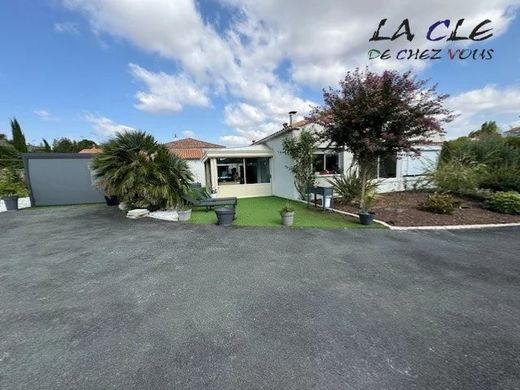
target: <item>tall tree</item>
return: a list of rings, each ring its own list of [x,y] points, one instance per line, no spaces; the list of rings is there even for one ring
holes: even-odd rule
[[[469,138],[478,139],[494,138],[502,136],[501,135],[499,129],[495,121],[487,121],[482,124],[480,129],[469,133]]]
[[[78,141],[76,145],[77,149],[78,152],[84,149],[90,149],[97,146],[97,145],[94,141],[87,139],[83,139],[79,141]]]
[[[86,139],[82,139],[81,141],[77,141],[69,139],[70,138],[62,138],[53,140],[53,152],[66,153],[76,153],[84,149],[88,149],[98,145],[94,141]]]
[[[10,121],[12,133],[12,143],[14,147],[17,151],[21,153],[25,153],[28,151],[24,134],[23,133],[21,127],[16,118],[14,118]]]
[[[59,139],[54,139],[52,148],[53,152],[62,153],[73,153],[77,152],[77,148],[75,142],[69,139],[64,137]]]
[[[46,139],[43,139],[43,148],[44,152],[51,152],[52,150],[50,145]]]
[[[324,90],[324,105],[315,108],[310,116],[311,120],[324,126],[323,138],[337,148],[345,148],[351,152],[357,165],[362,185],[361,192],[361,210],[365,209],[365,198],[369,173],[379,158],[394,156],[399,152],[419,153],[415,146],[420,142],[425,142],[432,133],[442,133],[442,124],[453,119],[451,111],[443,106],[443,102],[449,96],[436,94],[436,85],[428,87],[426,81],[416,79],[409,71],[403,74],[393,71],[386,71],[381,74],[357,70],[348,72],[344,80],[340,82],[340,88]]]

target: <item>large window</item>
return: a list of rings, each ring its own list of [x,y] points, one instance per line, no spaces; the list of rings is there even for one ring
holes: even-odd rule
[[[334,174],[341,173],[339,158],[339,155],[336,153],[316,153],[314,156],[313,166],[316,173],[320,175]]]
[[[391,156],[389,157],[381,158],[379,159],[378,170],[378,177],[381,178],[396,178],[397,160],[396,156]]]
[[[397,166],[397,156],[390,156],[392,157],[378,158],[377,162],[371,168],[369,172],[369,177],[375,179],[396,178]]]
[[[217,158],[217,165],[218,181],[219,185],[236,184],[247,184],[270,183],[269,158]]]

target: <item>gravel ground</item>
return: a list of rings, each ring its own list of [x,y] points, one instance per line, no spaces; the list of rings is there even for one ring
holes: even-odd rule
[[[383,229],[224,228],[216,226],[127,219],[118,209],[99,205],[92,206],[33,208],[0,216],[0,389],[369,389],[520,389],[520,228],[474,231],[400,232]]]

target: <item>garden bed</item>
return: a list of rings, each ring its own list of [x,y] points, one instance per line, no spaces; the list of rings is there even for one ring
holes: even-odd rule
[[[380,194],[374,203],[373,210],[376,214],[375,218],[394,226],[431,226],[454,225],[496,224],[507,223],[520,223],[520,216],[496,213],[483,208],[483,202],[475,199],[466,197],[454,196],[455,201],[460,202],[460,206],[450,215],[442,215],[420,210],[416,207],[427,198],[428,192],[423,192],[408,191],[406,192],[400,192]],[[359,212],[356,207],[334,200],[334,208],[340,210],[355,213]]]

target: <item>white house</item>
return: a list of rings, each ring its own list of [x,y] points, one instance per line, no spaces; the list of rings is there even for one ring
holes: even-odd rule
[[[206,150],[218,148],[219,149],[225,148],[224,146],[210,143],[192,138],[186,138],[182,139],[178,139],[164,144],[170,152],[187,161],[187,163],[194,177],[194,182],[202,183],[206,183],[206,177],[204,164],[202,159]]]
[[[236,196],[241,197],[252,197],[273,195],[290,199],[298,199],[299,196],[294,184],[294,178],[289,168],[291,160],[283,151],[282,144],[284,137],[298,137],[303,129],[319,133],[323,129],[319,125],[302,121],[296,123],[291,127],[285,128],[253,143],[253,145],[239,148],[215,148],[207,149],[202,159],[205,167],[206,186],[216,193],[218,197]],[[435,136],[430,143],[417,146],[421,153],[419,157],[408,155],[403,153],[391,158],[379,161],[377,169],[377,177],[380,181],[379,192],[400,191],[411,188],[424,173],[426,169],[436,163],[444,139],[440,136]],[[352,155],[346,151],[339,152],[326,148],[327,144],[321,144],[318,149],[315,160],[316,185],[330,187],[329,180],[335,176],[347,172],[352,163]]]

